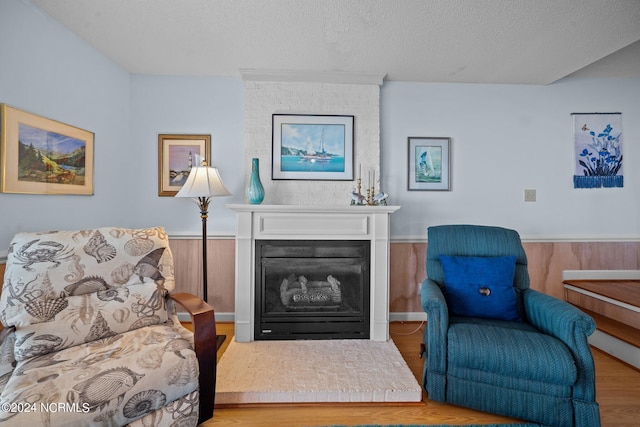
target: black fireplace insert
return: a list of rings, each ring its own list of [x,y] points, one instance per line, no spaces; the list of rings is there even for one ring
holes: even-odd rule
[[[370,332],[369,318],[370,268],[370,241],[320,241],[258,240],[256,244],[256,284],[255,331],[254,340],[309,339],[338,339],[351,338],[368,339]]]

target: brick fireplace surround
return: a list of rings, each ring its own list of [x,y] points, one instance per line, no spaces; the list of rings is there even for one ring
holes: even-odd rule
[[[239,342],[254,341],[255,315],[255,240],[367,240],[371,243],[370,290],[370,341],[387,341],[389,337],[389,229],[390,214],[398,210],[400,206],[386,206],[292,205],[256,205],[235,204],[227,206],[237,214],[236,248],[235,319],[235,340]]]

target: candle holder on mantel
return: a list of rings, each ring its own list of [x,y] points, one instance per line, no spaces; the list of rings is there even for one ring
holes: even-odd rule
[[[357,187],[352,189],[350,194],[351,200],[350,206],[386,206],[387,202],[388,194],[381,191],[377,194],[375,192],[375,171],[370,171],[369,176],[370,187],[365,190],[365,195],[362,194],[362,185],[361,172],[357,182]]]

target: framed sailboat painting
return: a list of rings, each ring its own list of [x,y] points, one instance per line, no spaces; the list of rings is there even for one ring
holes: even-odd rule
[[[272,179],[277,180],[353,180],[354,116],[342,115],[295,115],[273,114],[272,119],[273,144]]]
[[[427,137],[408,137],[408,144],[409,148],[408,157],[408,191],[419,190],[450,190],[450,156],[449,152],[451,139],[447,137],[443,138]]]

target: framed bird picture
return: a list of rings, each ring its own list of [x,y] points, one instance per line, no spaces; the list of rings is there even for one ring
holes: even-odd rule
[[[447,191],[450,190],[450,150],[451,138],[445,137],[408,137],[408,191],[443,190]]]

